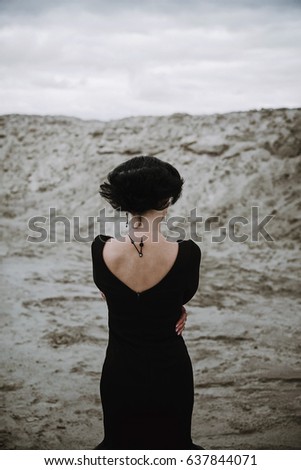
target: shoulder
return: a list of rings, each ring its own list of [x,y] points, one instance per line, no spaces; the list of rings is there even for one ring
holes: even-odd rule
[[[104,234],[100,234],[96,236],[92,242],[91,246],[92,250],[98,247],[99,247],[105,243],[108,239],[109,239],[113,237]]]
[[[182,240],[178,240],[178,242],[182,244],[185,249],[186,253],[192,256],[194,257],[192,258],[200,259],[201,257],[201,249],[199,245],[191,239],[186,239]]]
[[[200,252],[201,250],[198,244],[191,239],[178,239],[177,242],[187,246],[188,247],[193,250],[198,251]]]

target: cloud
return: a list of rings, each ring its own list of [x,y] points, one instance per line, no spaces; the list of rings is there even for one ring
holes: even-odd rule
[[[106,2],[93,0],[83,1],[38,2],[33,0],[25,2],[0,0],[0,96],[3,113],[17,112],[26,113],[75,115],[80,117],[106,119],[137,114],[163,114],[180,111],[194,113],[221,112],[259,107],[292,107],[300,105],[299,78],[300,74],[299,49],[301,30],[300,5],[292,1],[261,1],[254,9],[254,1],[202,2],[191,0],[184,2],[168,0],[164,1],[140,2],[132,0]]]

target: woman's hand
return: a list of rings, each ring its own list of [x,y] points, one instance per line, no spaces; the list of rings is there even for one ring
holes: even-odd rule
[[[106,300],[105,294],[101,291],[100,290],[100,294],[101,300]]]
[[[184,306],[182,306],[182,311],[181,316],[176,325],[176,327],[175,329],[177,334],[180,336],[185,328],[185,324],[187,319],[187,314],[186,310]]]

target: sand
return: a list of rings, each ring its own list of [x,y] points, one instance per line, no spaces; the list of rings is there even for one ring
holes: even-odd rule
[[[192,432],[194,441],[208,449],[301,449],[301,408],[300,227],[298,216],[300,205],[301,109],[264,110],[210,116],[193,116],[182,114],[160,117],[138,117],[109,122],[85,121],[73,118],[11,115],[0,117],[0,144],[2,171],[1,200],[1,354],[1,448],[6,449],[92,449],[102,438],[102,413],[99,392],[99,382],[107,341],[107,309],[92,280],[90,249],[90,240],[64,242],[64,230],[57,227],[57,242],[31,243],[26,238],[34,233],[28,229],[28,220],[35,215],[49,217],[49,207],[55,207],[58,214],[70,218],[79,215],[82,236],[87,235],[90,225],[90,238],[99,233],[99,225],[94,221],[100,209],[108,207],[97,193],[99,184],[114,166],[134,155],[151,154],[174,164],[186,180],[183,196],[172,209],[170,215],[187,217],[194,207],[203,219],[217,215],[219,219],[206,234],[201,223],[197,230],[204,238],[199,242],[202,252],[200,283],[197,294],[187,305],[188,321],[184,336],[193,363],[195,382],[195,400]],[[269,214],[274,216],[265,228],[274,241],[267,241],[260,235],[252,241],[250,222],[234,233],[249,235],[245,242],[235,243],[228,237],[220,243],[211,241],[233,216],[241,215],[250,221],[252,207],[259,207],[259,221]],[[113,224],[107,224],[106,233],[113,234]],[[187,238],[190,225],[185,226]]]

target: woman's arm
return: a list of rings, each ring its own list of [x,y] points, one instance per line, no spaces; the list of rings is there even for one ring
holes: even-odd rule
[[[184,291],[183,300],[183,304],[186,304],[195,294],[198,288],[199,282],[199,277],[201,258],[201,250],[199,246],[194,242],[190,240],[191,244],[191,248],[190,255],[187,261],[187,274],[185,277],[185,283],[186,285]]]

